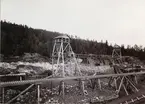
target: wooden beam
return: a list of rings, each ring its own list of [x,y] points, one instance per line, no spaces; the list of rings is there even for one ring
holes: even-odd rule
[[[106,74],[102,75],[90,76],[77,76],[71,77],[57,78],[53,78],[45,79],[47,78],[42,79],[30,80],[14,81],[8,82],[0,82],[0,87],[11,86],[21,85],[28,84],[34,84],[47,82],[52,81],[57,81],[55,80],[59,81],[70,80],[78,79],[85,80],[97,78],[101,78],[116,77],[123,76],[138,75],[145,74],[145,72],[131,72],[133,73],[128,73],[114,74]]]
[[[32,87],[35,85],[33,84],[31,85],[24,90],[19,94],[6,103],[6,104],[10,104],[12,102],[21,95],[27,91]]]
[[[12,74],[0,75],[0,77],[13,76],[25,76],[27,74],[23,73],[18,73],[20,74]]]

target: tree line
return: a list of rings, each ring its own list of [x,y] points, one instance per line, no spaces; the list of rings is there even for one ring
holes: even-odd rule
[[[53,42],[53,40],[56,36],[63,35],[63,33],[55,32],[39,29],[34,29],[25,25],[17,25],[17,24],[4,21],[1,21],[1,40],[0,44],[1,54],[2,54],[6,57],[13,56],[20,56],[24,54],[25,53],[38,53],[44,56],[51,57]],[[78,37],[74,36],[76,37],[70,35],[71,39],[71,44],[72,48],[75,53],[84,54],[93,54],[102,55],[100,54],[106,55],[110,55],[112,54],[113,46],[108,44],[108,41],[104,42],[98,42],[94,40],[90,40],[82,39]],[[132,47],[128,45],[126,49],[124,46],[124,45],[121,46],[122,54],[125,56],[133,56],[137,57],[142,60],[145,60],[145,47],[135,45]]]

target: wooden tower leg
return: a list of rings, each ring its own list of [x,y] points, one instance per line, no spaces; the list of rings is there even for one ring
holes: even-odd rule
[[[123,83],[124,79],[124,77],[122,77],[119,87],[117,91],[117,93],[119,93]]]
[[[130,95],[129,94],[124,84],[123,83],[123,87],[125,91],[126,95]]]

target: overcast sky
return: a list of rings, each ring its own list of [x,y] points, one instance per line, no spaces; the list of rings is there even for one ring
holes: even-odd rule
[[[128,45],[132,45],[136,44],[145,46],[145,0],[1,0],[1,19],[4,20],[4,19],[8,21],[17,23],[18,24],[24,24],[29,26],[35,28],[45,29],[51,31],[55,31],[63,33],[66,33],[70,35],[75,35],[79,37],[87,39],[91,39],[99,41],[104,40],[102,41],[108,40],[110,44],[111,43],[123,44]]]

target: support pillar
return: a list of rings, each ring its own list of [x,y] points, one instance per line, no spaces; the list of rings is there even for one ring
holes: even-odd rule
[[[3,86],[2,91],[2,104],[6,103],[5,102],[5,90]]]
[[[65,97],[65,88],[64,81],[62,81],[62,92],[63,100]]]
[[[22,81],[22,76],[20,76],[20,81]]]
[[[136,84],[138,84],[137,76],[135,74],[134,79]]]
[[[99,89],[102,90],[101,82],[99,78],[98,77],[98,81]]]
[[[115,89],[117,89],[117,80],[118,79],[114,78]]]
[[[82,91],[84,95],[84,89],[85,91],[84,85],[84,81],[82,81]]]
[[[40,104],[40,85],[38,83],[37,88],[37,104]]]

